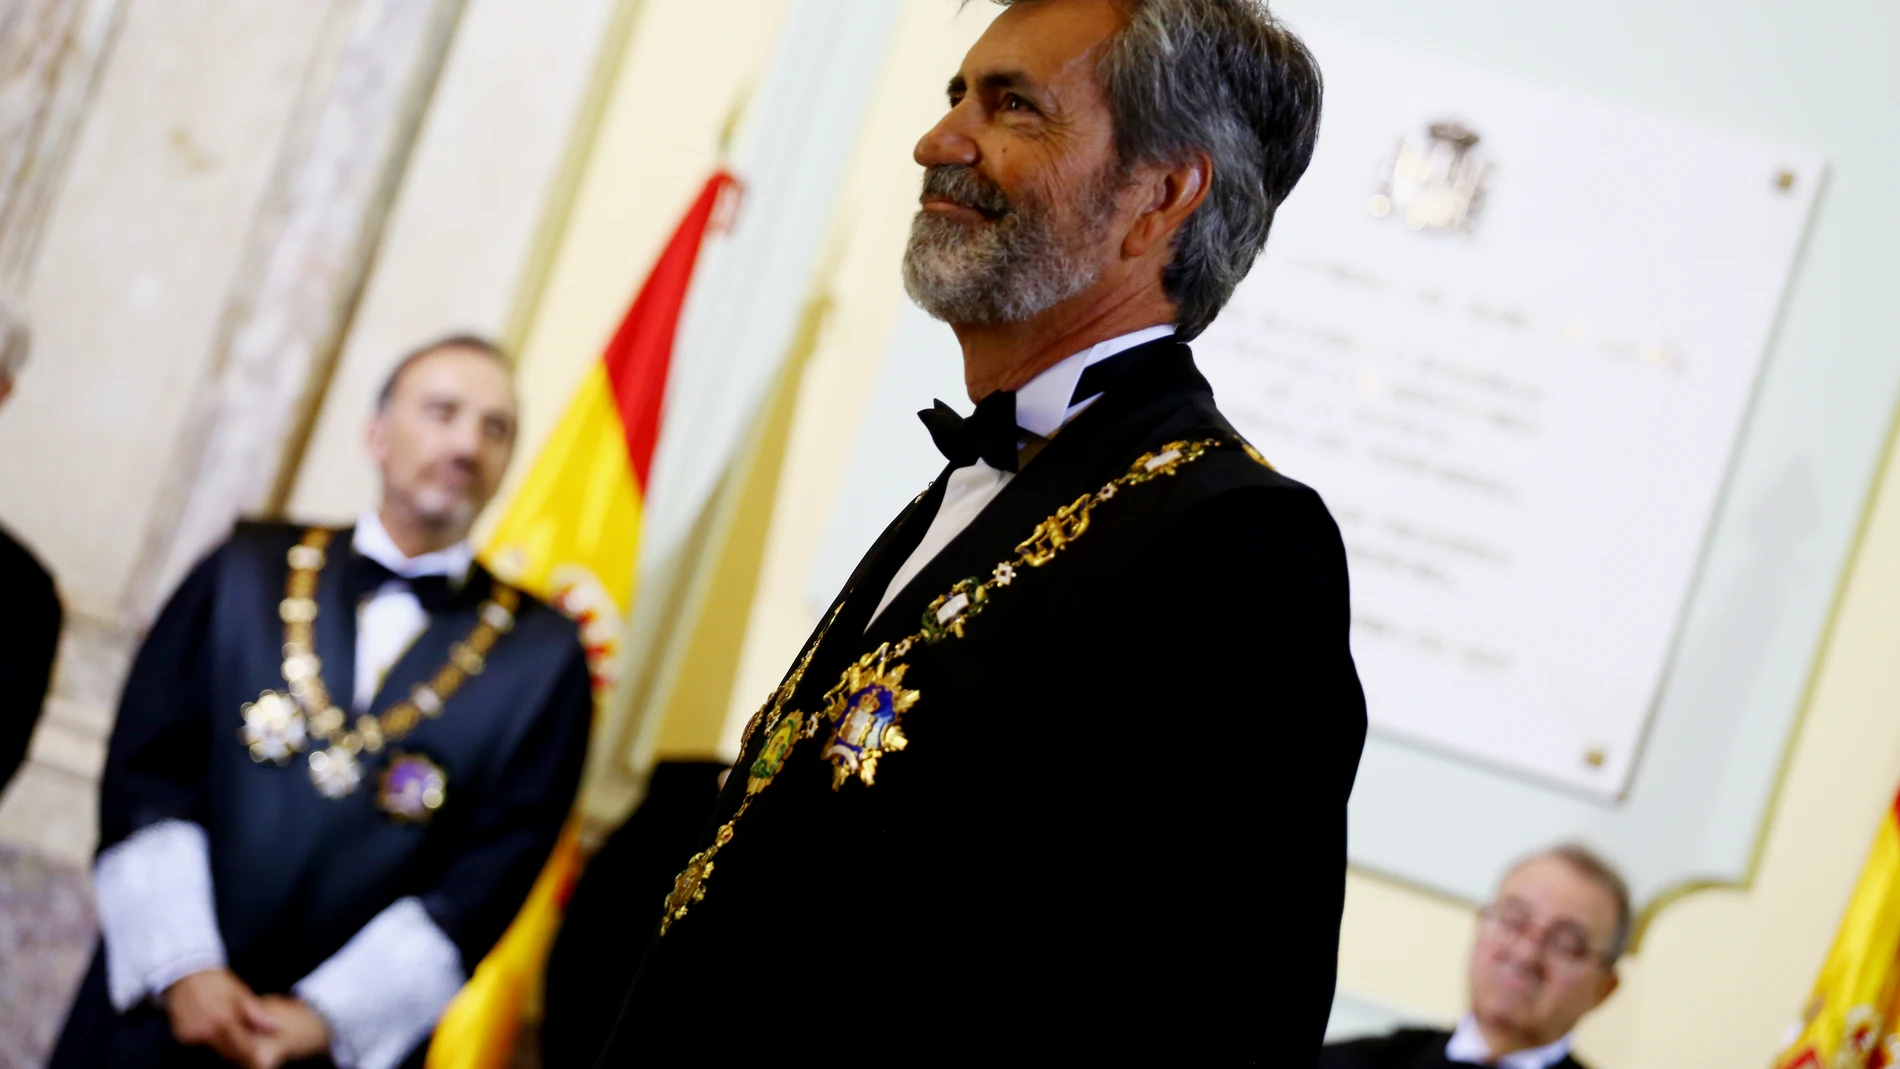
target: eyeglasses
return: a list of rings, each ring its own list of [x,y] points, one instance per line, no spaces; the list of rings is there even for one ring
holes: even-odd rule
[[[1480,911],[1484,934],[1493,939],[1527,942],[1553,961],[1572,967],[1579,967],[1603,959],[1603,951],[1592,946],[1587,935],[1572,923],[1559,921],[1541,929],[1523,911],[1492,906]]]

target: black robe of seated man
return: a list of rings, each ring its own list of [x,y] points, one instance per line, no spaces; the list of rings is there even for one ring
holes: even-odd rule
[[[916,632],[933,601],[964,579],[988,580],[1042,521],[1174,443],[1217,439],[1222,445],[1169,475],[1123,489],[1092,509],[1088,528],[1045,566],[1021,569],[955,637],[911,649],[901,687],[919,695],[901,720],[908,746],[883,755],[870,786],[854,776],[834,789],[833,765],[821,757],[830,726],[796,743],[773,781],[751,799],[687,913],[651,941],[602,1064],[620,1066],[685,1055],[716,1062],[813,1056],[885,1062],[1043,1050],[1071,1057],[1158,1048],[1312,1065],[1332,1003],[1345,870],[1346,806],[1367,728],[1363,698],[1348,648],[1348,576],[1339,532],[1317,494],[1259,461],[1220,414],[1187,346],[1169,338],[1128,351],[1134,366],[1064,429],[872,620],[885,587],[923,537],[943,497],[948,468],[878,539],[832,607],[836,614],[784,710],[817,715],[842,672],[863,654]],[[738,811],[769,732],[752,730],[701,845]]]
[[[1317,1069],[1460,1069],[1472,1064],[1448,1060],[1446,1052],[1452,1033],[1441,1029],[1407,1028],[1384,1036],[1361,1038],[1327,1046],[1322,1052]],[[1582,1063],[1567,1055],[1549,1069],[1587,1069]]]

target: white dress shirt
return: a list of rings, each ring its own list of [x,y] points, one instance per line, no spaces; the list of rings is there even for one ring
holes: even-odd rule
[[[353,706],[358,713],[367,710],[387,673],[428,626],[429,615],[406,584],[391,579],[358,606]],[[367,510],[360,516],[351,541],[355,551],[404,578],[443,575],[457,588],[466,581],[473,559],[473,550],[466,541],[412,558],[404,555],[391,538],[375,510]]]
[[[202,826],[182,819],[148,825],[101,854],[93,872],[111,1002],[121,1013],[195,972],[224,967],[227,960],[216,920],[208,841]],[[459,951],[415,897],[405,897],[385,908],[337,952],[291,989],[324,1018],[332,1034],[331,1058],[343,1069],[391,1069],[427,1034],[465,980]],[[388,670],[428,627],[429,615],[406,584],[392,579],[359,604],[353,704],[358,713],[367,709]],[[466,542],[410,559],[400,551],[373,510],[360,516],[352,544],[355,550],[405,578],[443,574],[455,585],[466,581],[474,556]]]
[[[1101,342],[1053,365],[1016,391],[1016,418],[1019,428],[1043,438],[1050,438],[1099,398],[1100,394],[1070,402],[1084,369],[1134,347],[1176,333],[1173,325],[1156,325]],[[870,620],[874,623],[896,595],[978,516],[1012,480],[1016,473],[1000,471],[981,460],[953,471],[947,478],[944,499],[922,541],[894,575]]]
[[[1446,1058],[1451,1061],[1483,1065],[1494,1065],[1502,1069],[1549,1069],[1565,1059],[1569,1055],[1572,1045],[1571,1038],[1566,1036],[1549,1045],[1508,1054],[1494,1061],[1487,1044],[1472,1014],[1468,1012],[1460,1020],[1447,1045]]]

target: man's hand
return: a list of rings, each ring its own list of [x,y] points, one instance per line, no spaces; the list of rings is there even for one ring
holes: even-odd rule
[[[276,1069],[283,1064],[317,1056],[328,1051],[331,1044],[328,1024],[309,1005],[296,998],[276,995],[266,995],[257,1000],[260,1030],[269,1033],[259,1038],[250,1064],[253,1069]]]
[[[271,1021],[263,1016],[260,1002],[247,985],[228,969],[219,968],[194,973],[176,982],[164,991],[163,999],[176,1041],[187,1046],[208,1046],[228,1061],[240,1065],[253,1065],[258,1041],[264,1037],[258,1023],[271,1027]]]

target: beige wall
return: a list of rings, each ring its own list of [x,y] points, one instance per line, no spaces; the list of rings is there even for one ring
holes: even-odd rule
[[[1804,1002],[1875,831],[1900,779],[1900,542],[1900,447],[1890,453],[1791,755],[1752,886],[1697,892],[1657,913],[1639,950],[1623,967],[1624,988],[1580,1030],[1580,1051],[1596,1064],[1627,1069],[1763,1066]],[[1463,1010],[1465,954],[1474,930],[1470,910],[1357,874],[1349,882],[1347,918],[1341,948],[1341,985],[1357,994],[1448,1021]]]
[[[519,361],[523,414],[518,462],[497,500],[505,501],[563,411],[580,379],[600,353],[680,217],[718,161],[721,131],[748,89],[763,75],[787,0],[644,0],[620,73],[592,140],[591,153],[541,299],[526,335]]]
[[[1749,888],[1704,891],[1680,900],[1658,912],[1639,950],[1623,967],[1623,990],[1581,1030],[1580,1050],[1598,1064],[1636,1069],[1763,1065],[1803,1003],[1869,844],[1900,777],[1900,656],[1900,465],[1890,455],[1790,759],[1755,880]],[[1469,910],[1356,873],[1349,882],[1348,912],[1341,953],[1341,984],[1359,994],[1449,1021],[1463,1009],[1464,957],[1474,930]]]
[[[224,302],[330,6],[259,1],[226,4],[181,0],[175,3],[131,5],[84,126],[46,235],[26,309],[35,334],[33,358],[0,422],[0,514],[39,550],[57,576],[71,609],[113,618],[135,569],[178,428],[203,377]]]
[[[639,7],[639,0],[469,0],[421,129],[370,275],[304,455],[286,511],[292,518],[349,523],[378,493],[377,476],[363,448],[363,434],[375,395],[396,359],[420,343],[449,333],[470,332],[500,338],[519,292],[531,281],[536,243],[575,132],[576,117],[615,15]]]
[[[145,543],[187,414],[210,375],[213,340],[295,106],[328,38],[332,4],[180,0],[163,4],[131,4],[81,125],[66,177],[57,192],[24,308],[34,335],[32,359],[0,417],[0,518],[34,548],[56,576],[67,612],[60,667],[28,762],[0,801],[0,837],[76,861],[93,848],[96,778],[136,623],[124,609],[143,567]]]

